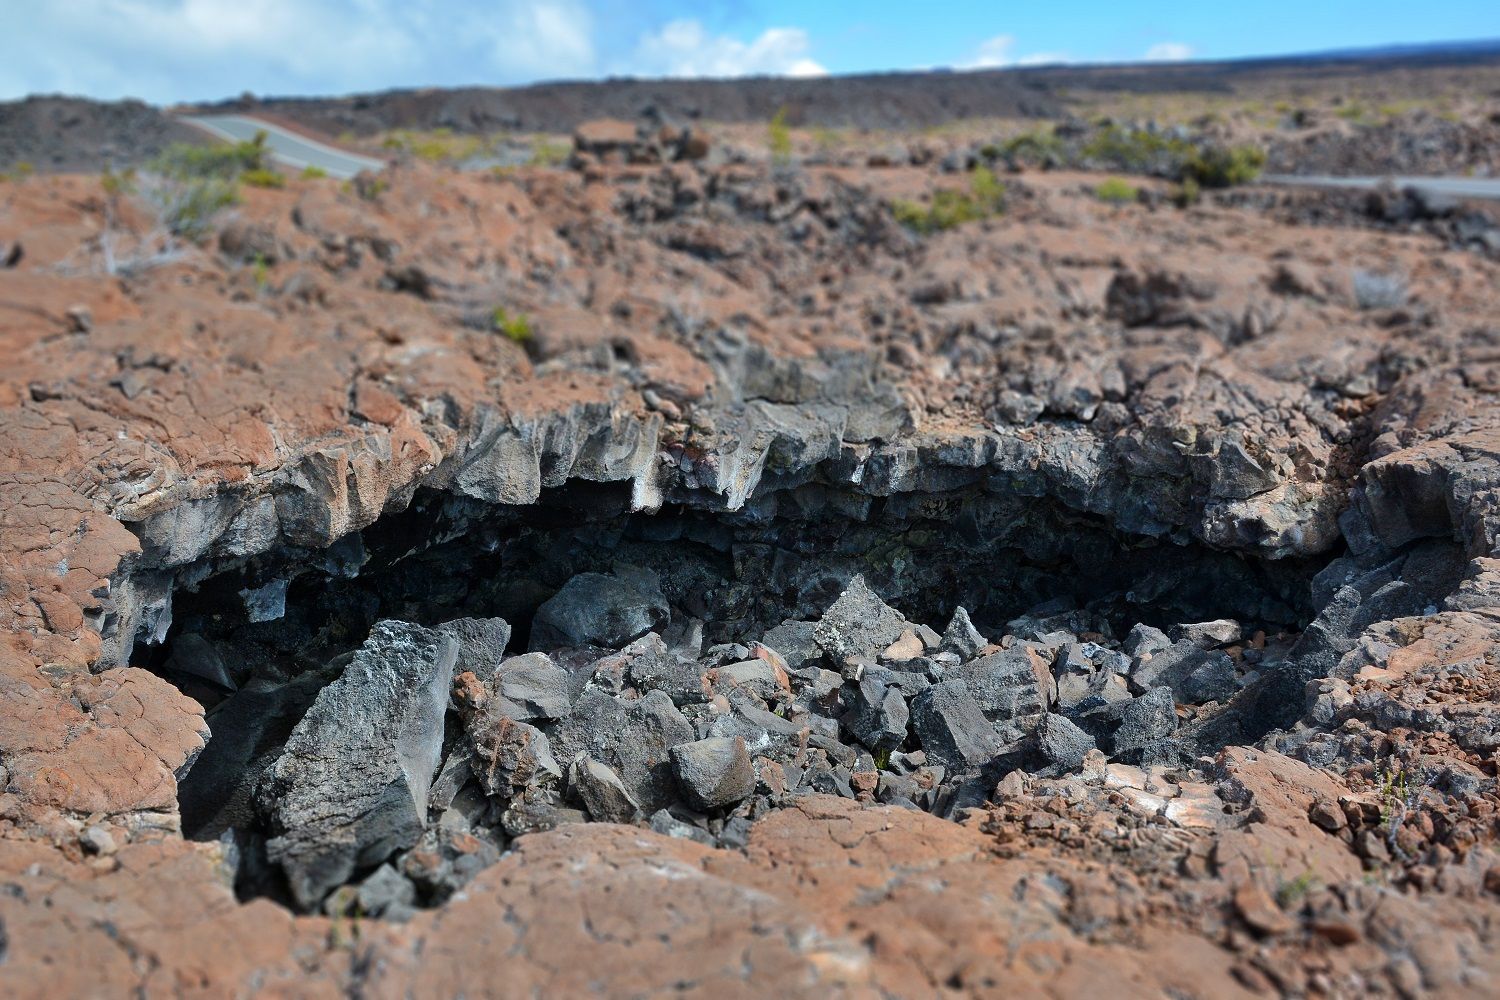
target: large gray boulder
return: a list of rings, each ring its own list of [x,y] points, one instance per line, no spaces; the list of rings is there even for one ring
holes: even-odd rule
[[[980,769],[1001,752],[1003,744],[994,727],[987,719],[963,682],[954,680],[936,684],[913,699],[911,706],[911,724],[923,749],[931,761],[962,771]]]
[[[824,614],[815,626],[814,637],[819,647],[838,665],[850,657],[874,658],[878,653],[896,641],[909,626],[902,614],[884,603],[867,584],[862,575],[855,575],[839,598]]]
[[[632,571],[613,574],[585,573],[573,577],[550,599],[539,608],[533,620],[530,644],[532,651],[589,645],[619,649],[644,635],[665,625],[669,617],[669,607],[655,575],[647,571]]]
[[[459,643],[451,636],[408,623],[380,621],[339,678],[324,688],[292,732],[280,757],[267,769],[257,800],[274,835],[267,845],[268,860],[281,867],[296,903],[304,909],[313,910],[329,891],[416,842],[423,831],[431,782],[440,762],[444,721]]]
[[[668,754],[672,747],[696,739],[695,730],[666,693],[657,690],[635,700],[618,699],[596,690],[586,690],[575,704],[571,715],[547,726],[556,758],[570,762],[584,755],[609,766],[644,813],[649,814],[676,801],[677,793]]]
[[[962,683],[984,716],[995,723],[1008,742],[1033,729],[1048,706],[1049,696],[1042,690],[1038,675],[1046,673],[1045,664],[1033,657],[1039,656],[1021,645],[970,661],[952,669],[946,675],[946,679]]]
[[[1227,700],[1237,691],[1236,674],[1232,660],[1222,651],[1203,649],[1194,641],[1184,640],[1136,661],[1131,672],[1130,681],[1135,690],[1143,693],[1157,687],[1169,687],[1176,698],[1186,703],[1199,704],[1215,700]]]
[[[712,810],[732,805],[749,796],[754,790],[756,778],[755,771],[744,739],[739,737],[711,737],[706,739],[676,746],[671,749],[671,757],[676,778],[689,802],[699,809]]]
[[[570,676],[545,653],[533,652],[506,659],[493,674],[494,703],[491,707],[495,713],[517,721],[562,718],[571,708]]]
[[[460,644],[454,673],[471,671],[482,681],[489,680],[502,660],[511,636],[511,627],[502,617],[480,619],[476,618],[455,619],[438,626],[437,630],[455,638]]]

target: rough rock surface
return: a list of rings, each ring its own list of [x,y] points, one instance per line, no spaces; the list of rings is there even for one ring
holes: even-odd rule
[[[772,170],[748,160],[473,176],[409,168],[349,189],[310,180],[253,190],[208,240],[156,258],[150,207],[84,176],[34,178],[0,188],[0,243],[24,242],[24,256],[0,271],[0,763],[5,995],[312,993],[581,993],[988,994],[1491,996],[1496,980],[1500,540],[1495,262],[1429,233],[1326,220],[1303,226],[1244,202],[1103,204],[1096,176],[1057,171],[1010,178],[1007,214],[920,238],[895,224],[887,204],[962,182],[933,164]],[[730,746],[735,795],[686,800],[673,759],[705,741]],[[538,658],[507,674],[500,632],[437,627],[463,618],[511,622]],[[261,268],[222,248],[228,226],[265,226],[278,253]],[[268,859],[292,874],[293,912],[257,895]],[[1355,272],[1400,274],[1404,302],[1379,305]],[[934,632],[961,603],[994,644]],[[1161,630],[1227,617],[1239,627],[1176,633]],[[393,919],[352,921],[361,894]],[[496,330],[498,304],[531,324]]]
[[[288,738],[283,755],[268,769],[260,795],[275,836],[267,845],[268,858],[283,869],[294,898],[309,907],[356,872],[417,841],[424,825],[432,779],[441,761],[443,722],[458,647],[454,639],[407,623],[379,623],[340,677],[324,689]]]

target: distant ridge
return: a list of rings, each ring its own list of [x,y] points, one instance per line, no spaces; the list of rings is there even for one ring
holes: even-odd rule
[[[1401,59],[1417,57],[1472,56],[1487,56],[1500,55],[1500,37],[1491,39],[1392,44],[1383,46],[1336,49],[1284,57],[1313,61],[1331,59],[1349,60],[1370,59]]]

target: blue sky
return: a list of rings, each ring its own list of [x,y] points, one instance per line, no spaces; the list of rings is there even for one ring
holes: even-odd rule
[[[231,96],[247,90],[262,94],[325,94],[408,86],[503,85],[558,78],[842,73],[938,67],[970,68],[1056,61],[1085,62],[1193,58],[1211,59],[1427,41],[1500,37],[1500,0],[1434,0],[1420,5],[1386,0],[1273,0],[1236,4],[1098,0],[924,4],[878,0],[856,3],[817,3],[783,0],[330,0],[0,0],[0,99],[58,91],[105,98],[134,96],[160,103]]]

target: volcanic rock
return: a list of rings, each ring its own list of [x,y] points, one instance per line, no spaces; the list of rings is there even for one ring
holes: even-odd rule
[[[604,822],[627,823],[634,821],[640,815],[640,809],[616,773],[606,765],[587,757],[581,757],[569,766],[568,783],[582,800],[589,814],[593,819]]]
[[[990,762],[1000,751],[1004,743],[993,726],[985,716],[964,681],[954,680],[936,684],[913,700],[911,707],[911,725],[923,749],[931,759],[944,765],[962,769],[976,769]]]
[[[357,870],[378,863],[417,841],[425,824],[429,788],[441,758],[443,723],[458,645],[454,639],[415,625],[389,621],[378,623],[340,677],[321,692],[288,738],[283,754],[267,771],[258,798],[276,835],[267,843],[267,856],[282,869],[295,900],[309,910]]]
[[[908,626],[906,620],[899,612],[885,604],[869,587],[862,575],[855,575],[838,599],[824,614],[816,625],[814,636],[819,647],[836,663],[842,663],[850,657],[858,656],[872,659],[881,651],[899,639]]]
[[[704,740],[672,746],[671,754],[674,773],[681,788],[695,806],[705,810],[712,810],[733,804],[749,796],[754,791],[756,776],[744,740],[740,738],[712,737]]]
[[[564,646],[595,645],[619,649],[666,623],[669,612],[658,581],[650,573],[631,573],[624,576],[586,573],[572,578],[549,600],[538,609],[532,624],[531,648],[539,652]]]

